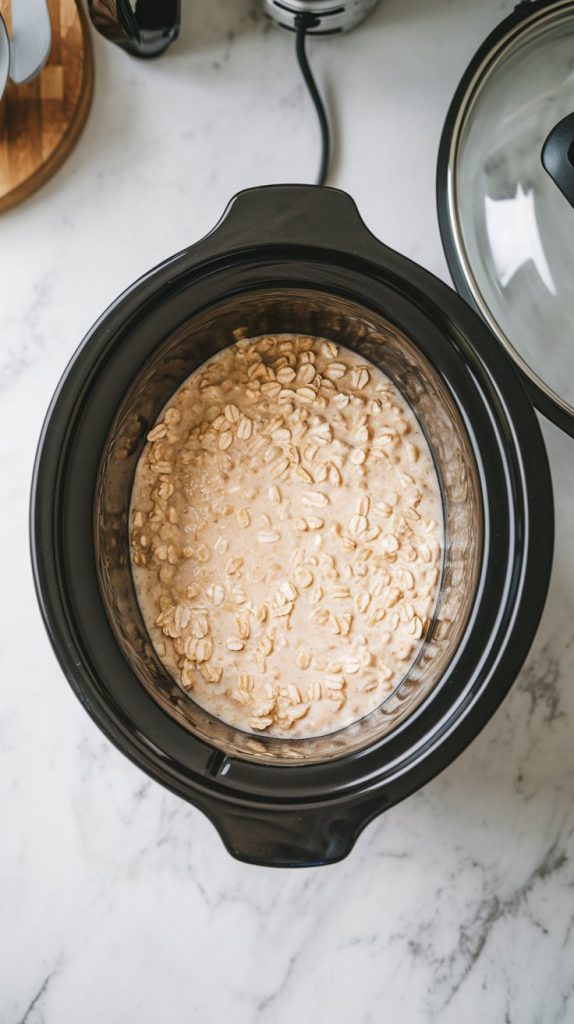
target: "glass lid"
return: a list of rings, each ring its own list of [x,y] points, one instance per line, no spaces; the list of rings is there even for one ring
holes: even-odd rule
[[[574,206],[565,193],[559,173],[552,178],[542,163],[542,150],[549,135],[553,158],[563,159],[565,174],[574,175],[574,116],[574,91],[574,2],[524,2],[492,34],[474,58],[459,87],[446,122],[439,155],[438,178],[439,217],[447,259],[458,290],[473,303],[522,370],[536,406],[562,428],[574,435]]]

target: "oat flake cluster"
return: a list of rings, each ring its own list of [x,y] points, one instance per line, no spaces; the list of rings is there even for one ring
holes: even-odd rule
[[[411,409],[385,375],[356,354],[325,339],[283,334],[237,341],[194,372],[175,393],[150,432],[136,472],[131,505],[131,548],[134,579],[144,619],[159,658],[193,699],[217,717],[238,728],[280,736],[314,736],[338,729],[374,710],[399,683],[416,656],[434,609],[441,557],[442,527],[439,487],[428,447]]]

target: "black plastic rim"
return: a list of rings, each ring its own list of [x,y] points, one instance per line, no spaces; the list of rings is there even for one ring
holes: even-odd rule
[[[52,401],[40,439],[32,486],[31,539],[35,584],[45,624],[58,659],[74,691],[108,738],[151,776],[207,813],[233,855],[257,863],[290,865],[332,862],[345,855],[370,819],[427,782],[458,755],[487,722],[511,686],[531,644],[545,602],[552,560],[553,508],[548,462],[536,418],[509,360],[481,320],[454,292],[421,268],[381,245],[364,227],[351,200],[341,192],[305,186],[278,186],[241,193],[211,236],[151,272],[124,293],[96,323],[72,359]],[[161,710],[139,683],[119,650],[101,602],[92,546],[92,495],[81,477],[99,464],[102,443],[91,432],[73,468],[70,461],[88,409],[99,409],[102,438],[119,403],[111,398],[106,413],[102,375],[111,367],[119,378],[133,327],[198,292],[193,310],[227,294],[271,285],[306,286],[313,286],[347,295],[384,312],[407,331],[424,326],[439,346],[442,332],[457,355],[459,386],[468,406],[463,410],[471,435],[474,424],[481,423],[482,436],[473,442],[486,481],[497,458],[509,493],[490,503],[489,544],[480,595],[456,670],[401,728],[366,750],[334,762],[307,766],[270,767],[222,757],[221,752],[198,741]],[[69,559],[62,527],[65,506],[72,507],[78,523],[77,553]],[[90,617],[77,611],[87,592],[91,604]],[[126,713],[122,687],[131,688],[131,711]]]
[[[540,11],[544,11],[553,6],[557,0],[523,0],[489,35],[476,52],[465,71],[452,99],[442,131],[437,160],[436,195],[440,234],[451,277],[459,294],[481,315],[458,255],[452,222],[449,214],[448,197],[448,176],[454,129],[460,109],[466,99],[472,81],[478,69],[494,48],[522,23]],[[574,416],[549,397],[541,387],[513,360],[515,366],[536,408],[548,419],[567,434],[574,437]],[[508,357],[513,358],[509,351]]]

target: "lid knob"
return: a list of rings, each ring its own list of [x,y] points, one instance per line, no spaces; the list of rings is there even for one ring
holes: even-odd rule
[[[573,208],[574,206],[574,112],[561,120],[553,127],[546,139],[542,148],[541,157],[543,166]]]

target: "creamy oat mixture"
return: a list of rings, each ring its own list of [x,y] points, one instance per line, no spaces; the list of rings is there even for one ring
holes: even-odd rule
[[[332,341],[286,334],[238,341],[196,370],[171,398],[151,432],[137,467],[131,503],[131,548],[134,579],[143,616],[158,655],[182,687],[207,711],[237,728],[280,736],[316,736],[341,728],[376,708],[400,682],[415,658],[433,612],[441,559],[442,523],[439,488],[429,449],[411,409],[381,370]]]

